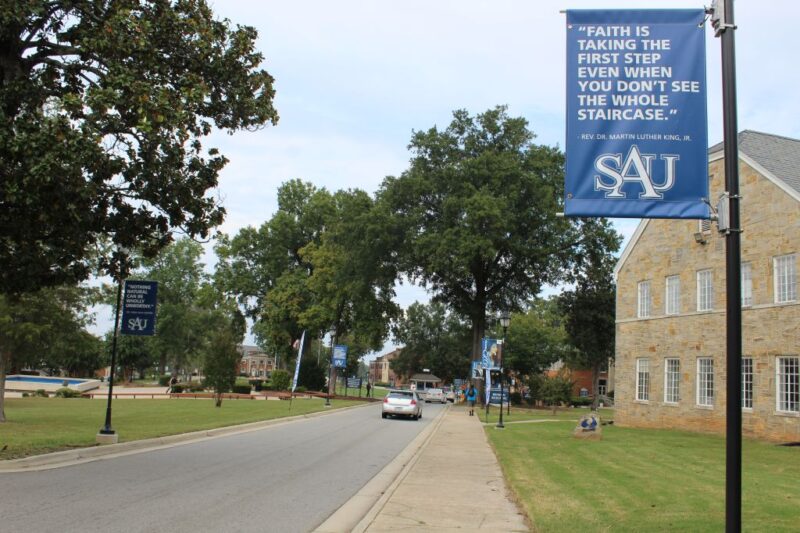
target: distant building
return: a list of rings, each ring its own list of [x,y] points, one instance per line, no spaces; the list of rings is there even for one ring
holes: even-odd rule
[[[725,238],[710,221],[647,219],[641,222],[617,263],[615,423],[623,426],[676,428],[723,433],[726,425],[726,404],[730,400],[741,404],[743,434],[783,442],[800,442],[800,302],[797,285],[798,259],[800,255],[800,140],[744,130],[738,135],[741,207],[741,223],[742,397],[730,399],[726,397],[726,287]],[[709,149],[710,196],[712,203],[725,191],[723,145],[719,144]]]
[[[395,373],[391,368],[390,363],[399,356],[402,349],[398,348],[393,351],[383,355],[370,362],[369,367],[369,380],[373,383],[384,383],[390,386],[399,386],[403,384],[402,378]]]
[[[255,346],[240,345],[236,347],[242,356],[239,365],[239,374],[254,377],[268,378],[273,370],[275,369],[276,361],[275,357],[267,354],[260,348]]]
[[[566,366],[560,360],[545,371],[548,377],[562,376],[568,379],[572,382],[572,397],[594,397],[595,393],[593,389],[592,376],[592,371],[584,369],[573,369]],[[613,365],[609,365],[609,370],[600,370],[598,378],[598,390],[596,391],[599,396],[606,396],[613,391],[613,383],[614,369]]]
[[[439,388],[442,383],[442,379],[430,373],[418,373],[411,376],[410,380],[411,388],[418,391],[423,391],[430,388]]]

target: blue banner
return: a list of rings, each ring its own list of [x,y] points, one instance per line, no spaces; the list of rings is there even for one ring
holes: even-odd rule
[[[483,338],[482,341],[482,355],[481,366],[483,369],[498,370],[500,367],[500,359],[501,355],[500,350],[500,345],[497,339]]]
[[[345,368],[347,365],[347,357],[348,345],[335,345],[333,351],[333,366],[336,368]]]
[[[704,10],[567,10],[567,115],[565,212],[566,216],[709,219],[708,190],[706,80]]]
[[[127,335],[150,336],[155,335],[158,282],[153,281],[126,281],[124,285],[124,295],[122,303],[122,313],[120,333]]]

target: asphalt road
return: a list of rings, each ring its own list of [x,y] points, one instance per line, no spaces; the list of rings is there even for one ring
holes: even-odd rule
[[[0,473],[0,531],[135,533],[140,532],[302,532],[312,530],[352,496],[401,451],[438,413],[443,406],[425,403],[422,420],[381,420],[379,403],[370,406],[270,427],[260,430],[46,471],[19,473]]]

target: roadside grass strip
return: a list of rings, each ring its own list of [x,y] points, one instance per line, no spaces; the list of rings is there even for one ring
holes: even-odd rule
[[[293,401],[290,409],[290,401],[223,401],[221,408],[215,408],[212,400],[151,400],[115,399],[112,404],[112,427],[119,435],[119,442],[126,442],[306,414],[325,410],[323,399],[306,399]],[[0,425],[0,460],[11,459],[81,447],[95,446],[96,434],[105,422],[106,401],[84,399],[36,398],[10,398],[5,401],[6,423]],[[335,399],[331,402],[333,409],[355,405],[361,402]]]
[[[723,531],[725,521],[725,439],[720,436],[669,430],[635,429],[604,425],[602,441],[575,439],[571,434],[583,411],[578,409],[557,414],[558,423],[538,424],[509,424],[501,432],[487,425],[485,431],[496,452],[506,479],[537,531],[552,532],[597,531]],[[742,531],[797,531],[800,518],[800,447],[786,447],[745,438],[743,445]],[[510,423],[521,418],[552,417],[552,412],[522,413],[515,417],[513,408]],[[489,422],[497,421],[490,415]]]

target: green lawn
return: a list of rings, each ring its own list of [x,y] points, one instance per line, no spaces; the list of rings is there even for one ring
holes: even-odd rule
[[[584,410],[576,409],[557,414],[558,422],[508,423],[502,432],[487,425],[486,432],[496,451],[507,480],[537,530],[545,532],[580,531],[723,531],[725,519],[725,439],[719,436],[668,430],[648,430],[603,426],[603,441],[586,441],[572,438],[572,431]],[[797,531],[800,527],[800,449],[745,439],[743,445],[742,525],[744,531]],[[508,422],[552,418],[550,412],[513,409]],[[496,422],[496,416],[490,416],[490,422]],[[610,418],[608,410],[602,420]]]
[[[183,400],[117,399],[112,402],[112,427],[119,435],[120,442],[150,438],[291,416],[324,410],[324,399],[295,399],[290,406],[290,401],[225,400],[220,408],[215,408],[212,400]],[[94,446],[97,432],[105,424],[106,400],[42,398],[10,398],[5,401],[6,424],[0,424],[0,448],[7,447],[0,452],[0,459],[9,459],[79,447]],[[334,408],[350,406],[360,402],[333,399],[331,403]]]

